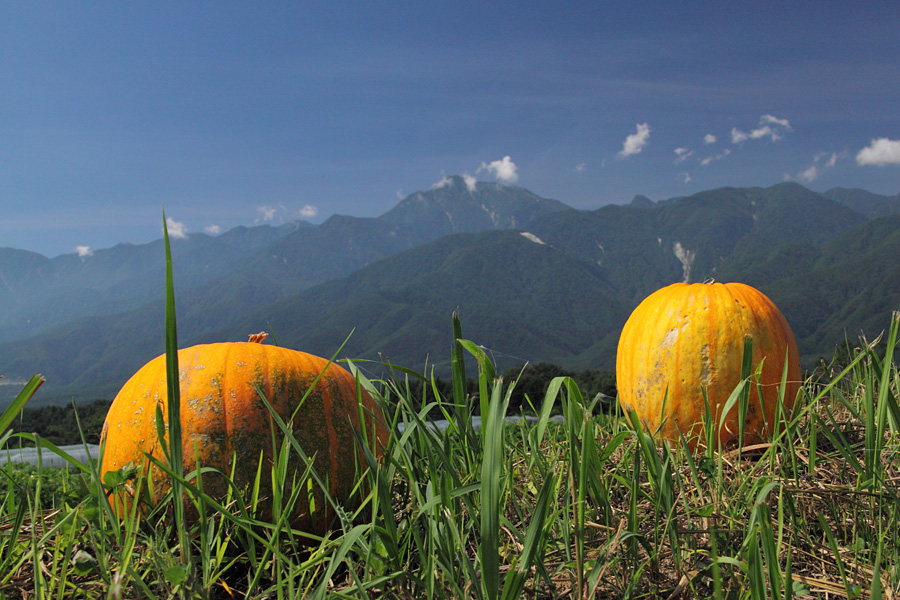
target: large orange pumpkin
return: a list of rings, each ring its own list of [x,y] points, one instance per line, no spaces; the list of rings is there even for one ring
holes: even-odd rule
[[[756,289],[741,283],[677,283],[656,291],[639,304],[626,322],[619,341],[616,362],[616,375],[620,404],[626,412],[633,410],[651,432],[661,428],[660,436],[676,442],[682,432],[694,449],[706,410],[700,388],[705,388],[715,425],[728,398],[740,381],[745,336],[753,336],[753,370],[763,361],[759,383],[764,401],[761,408],[756,383],[752,384],[743,440],[744,445],[757,443],[772,432],[785,361],[788,367],[784,406],[788,411],[793,405],[801,378],[797,345],[788,323],[770,299]],[[737,442],[739,412],[736,404],[729,412],[718,434],[722,445]]]
[[[326,367],[327,360],[291,349],[258,343],[264,336],[256,335],[251,342],[198,345],[178,351],[184,474],[195,470],[197,455],[202,467],[214,467],[227,475],[235,464],[234,482],[239,489],[254,483],[261,456],[261,517],[268,518],[270,510],[273,446],[270,412],[257,393],[257,385],[282,419],[291,425],[293,433],[309,458],[315,456],[314,465],[319,476],[328,482],[330,496],[346,502],[354,485],[354,462],[362,459],[352,428],[359,428],[356,382],[349,372],[334,364],[329,365],[291,423],[292,415],[315,377]],[[102,432],[105,443],[102,472],[114,471],[129,464],[147,465],[145,452],[165,462],[156,427],[157,405],[167,421],[167,392],[166,359],[164,354],[146,364],[123,387],[111,405]],[[301,493],[293,523],[298,529],[319,535],[325,532],[333,515],[316,483],[312,485],[313,510],[310,506],[308,492]],[[366,427],[379,455],[387,441],[387,430],[379,419],[373,419],[375,404],[369,395],[362,391]],[[224,500],[228,487],[223,476],[207,475],[203,477],[203,490],[214,498]],[[169,488],[169,478],[159,468],[149,468],[156,502]],[[289,474],[304,467],[292,449]],[[278,446],[282,437],[278,425],[274,425]]]

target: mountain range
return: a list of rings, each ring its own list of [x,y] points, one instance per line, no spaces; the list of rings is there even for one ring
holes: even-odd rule
[[[334,215],[319,226],[299,221],[279,226],[239,227],[216,237],[196,233],[172,242],[180,345],[242,339],[252,332],[271,330],[279,344],[330,357],[346,341],[340,355],[370,361],[363,366],[378,374],[384,361],[444,375],[449,369],[450,314],[459,308],[465,337],[485,346],[501,368],[547,360],[571,369],[612,369],[620,327],[637,303],[654,290],[677,281],[742,281],[763,290],[781,308],[795,332],[805,365],[830,354],[845,337],[855,341],[861,330],[874,339],[900,304],[900,198],[838,187],[821,195],[792,182],[764,188],[723,188],[656,202],[639,195],[628,205],[608,205],[592,211],[576,210],[518,187],[449,177],[433,189],[412,194],[377,219]],[[112,396],[132,373],[163,350],[164,251],[161,241],[140,245],[122,244],[87,256],[65,255],[51,259],[23,250],[0,248],[0,373],[12,384],[40,371],[48,380],[34,402],[80,401]],[[0,405],[17,392],[15,385],[0,386]]]

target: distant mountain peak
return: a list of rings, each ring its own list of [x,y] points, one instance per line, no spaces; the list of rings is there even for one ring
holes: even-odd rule
[[[787,193],[809,195],[819,195],[801,184],[793,181],[784,181],[771,186],[765,190],[770,193],[774,192],[781,193]]]
[[[639,194],[635,195],[630,204],[631,207],[635,208],[644,209],[651,208],[655,205],[653,201],[647,197]]]
[[[555,200],[543,198],[523,188],[491,182],[480,182],[470,175],[446,175],[429,189],[415,192],[399,202],[394,208],[381,216],[379,220],[390,225],[393,229],[400,228],[408,232],[417,232],[422,240],[431,239],[452,233],[483,231],[493,229],[514,229],[526,226],[531,220],[543,215],[569,209],[567,205]]]

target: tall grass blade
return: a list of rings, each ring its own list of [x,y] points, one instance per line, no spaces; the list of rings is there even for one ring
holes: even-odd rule
[[[468,340],[458,340],[458,343],[475,357],[479,368],[479,389],[480,413],[482,416],[488,413],[490,408],[489,406],[491,395],[491,387],[497,378],[497,375],[493,365],[486,353],[481,347]],[[482,438],[484,434],[484,430],[482,428]]]
[[[745,423],[749,408],[750,385],[745,385],[741,392],[738,407],[738,446],[740,449],[743,445]],[[753,365],[753,337],[747,334],[744,339],[742,358],[741,381],[748,381],[752,373]]]
[[[452,329],[453,337],[451,351],[451,371],[454,417],[455,424],[462,435],[463,452],[469,473],[475,469],[475,459],[474,455],[477,437],[472,422],[473,411],[467,391],[467,381],[465,361],[465,354],[463,350],[461,325],[460,316],[458,310],[452,314]]]
[[[353,547],[369,529],[371,525],[359,525],[354,527],[344,535],[339,546],[329,562],[329,565],[322,577],[318,585],[311,596],[311,600],[325,600],[327,589],[327,585],[347,555]]]
[[[459,342],[462,338],[462,325],[459,318],[459,310],[453,312],[453,341],[450,350],[450,367],[453,386],[453,405],[456,409],[456,417],[459,421],[457,425],[461,431],[466,431],[471,424],[471,416],[468,410],[468,404],[466,400],[466,357]]]
[[[545,480],[532,514],[532,519],[527,530],[521,554],[512,569],[508,572],[503,584],[502,600],[512,600],[520,597],[526,579],[538,555],[546,543],[545,524],[549,510],[551,493],[557,488],[558,480],[552,475]]]
[[[881,363],[881,368],[874,428],[875,437],[872,447],[872,472],[873,484],[877,485],[875,479],[881,480],[882,454],[885,434],[889,424],[889,398],[893,399],[891,395],[891,385],[893,358],[894,349],[897,343],[898,327],[900,323],[900,311],[895,311],[892,316],[884,357]]]
[[[875,559],[873,564],[872,579],[869,590],[869,596],[870,600],[881,600],[883,596],[883,587],[881,579],[881,565],[884,546],[884,538],[880,537],[878,542]]]
[[[753,514],[757,528],[764,557],[769,576],[769,586],[773,598],[780,598],[783,585],[782,575],[779,562],[779,555],[771,520],[770,510],[766,503],[766,499],[769,493],[778,484],[768,483],[757,496]]]
[[[169,461],[176,476],[172,478],[172,485],[175,525],[179,537],[181,554],[185,562],[189,562],[190,548],[185,520],[185,512],[182,482],[184,476],[182,434],[180,408],[180,382],[179,377],[177,332],[173,270],[171,248],[165,211],[163,209],[163,223],[166,264],[165,338],[166,371],[167,377],[168,454]]]
[[[385,534],[381,536],[386,547],[387,553],[387,560],[392,563],[395,569],[399,569],[400,549],[398,545],[399,536],[397,529],[397,519],[393,510],[390,481],[386,474],[386,470],[379,464],[362,435],[354,429],[354,433],[357,443],[364,455],[365,461],[369,471],[369,475],[378,498],[378,508],[385,513],[382,527]]]
[[[33,375],[9,406],[5,409],[0,417],[0,432],[4,432],[4,437],[0,439],[0,448],[8,435],[7,429],[24,407],[38,389],[45,381],[43,377],[39,375]]]
[[[759,544],[757,542],[757,532],[755,527],[748,531],[748,536],[745,541],[747,545],[747,573],[749,582],[750,594],[750,598],[754,600],[767,600],[764,571],[762,557]]]
[[[505,418],[510,394],[502,395],[502,377],[494,380],[487,417],[482,414],[482,431],[484,438],[484,451],[481,469],[481,516],[480,529],[481,539],[479,550],[485,597],[492,600],[498,598],[500,586],[500,570],[499,537],[501,529],[500,521],[503,505],[501,494],[501,482],[504,458],[503,447]]]
[[[840,577],[844,585],[845,591],[849,598],[855,598],[859,595],[855,585],[848,579],[845,566],[841,555],[839,547],[832,531],[824,515],[818,514],[818,520],[834,556]]]

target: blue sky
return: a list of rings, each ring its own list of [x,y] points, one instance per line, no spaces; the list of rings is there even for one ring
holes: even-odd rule
[[[769,186],[790,178],[817,191],[852,186],[891,196],[900,190],[900,10],[894,2],[871,3],[862,11],[842,2],[751,3],[701,2],[472,2],[68,3],[32,1],[0,3],[0,244],[52,256],[159,238],[163,206],[177,232],[224,231],[237,225],[274,224],[302,217],[318,222],[335,213],[377,217],[412,192],[430,188],[446,175],[459,174],[517,185],[584,210],[629,201],[637,193],[657,200],[722,186]]]

